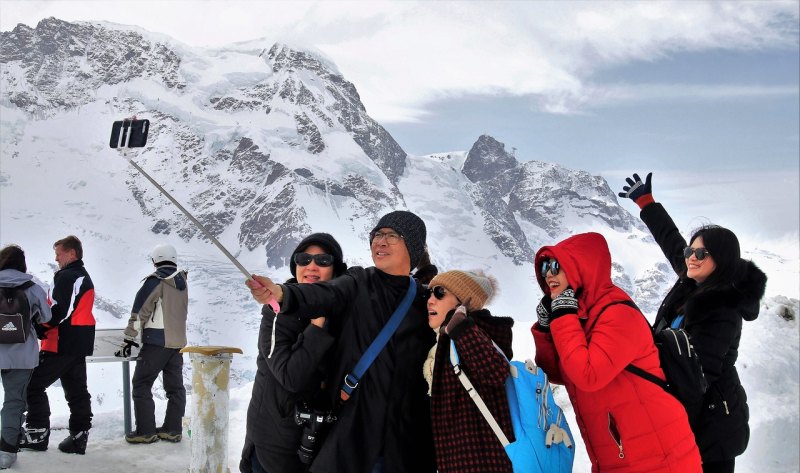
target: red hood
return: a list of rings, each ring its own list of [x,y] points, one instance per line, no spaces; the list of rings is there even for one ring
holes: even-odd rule
[[[573,236],[553,246],[545,246],[538,251],[535,258],[536,276],[539,284],[545,294],[549,294],[549,289],[540,273],[542,259],[555,258],[566,275],[569,284],[576,292],[579,303],[579,318],[592,318],[611,302],[632,300],[625,292],[613,284],[611,278],[611,258],[607,243],[604,237],[598,233],[586,233]]]

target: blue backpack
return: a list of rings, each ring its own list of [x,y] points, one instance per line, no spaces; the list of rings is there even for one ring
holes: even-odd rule
[[[575,452],[573,438],[563,412],[553,399],[551,387],[543,370],[534,365],[531,360],[509,362],[509,374],[505,384],[515,441],[509,441],[466,375],[460,368],[455,343],[451,340],[451,350],[450,357],[456,374],[503,446],[512,464],[514,473],[568,473],[572,471]]]

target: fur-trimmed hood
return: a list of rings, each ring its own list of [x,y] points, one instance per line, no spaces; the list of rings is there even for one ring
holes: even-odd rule
[[[759,316],[760,302],[764,295],[768,276],[751,261],[741,260],[743,268],[738,279],[729,288],[707,291],[697,290],[687,303],[687,311],[690,310],[694,313],[703,313],[719,307],[727,307],[735,309],[745,321],[753,321]]]

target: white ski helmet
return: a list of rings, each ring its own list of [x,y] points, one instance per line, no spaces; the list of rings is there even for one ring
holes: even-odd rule
[[[177,264],[177,254],[176,250],[172,245],[166,244],[160,244],[152,249],[150,256],[154,264],[166,261],[172,262],[173,264]]]

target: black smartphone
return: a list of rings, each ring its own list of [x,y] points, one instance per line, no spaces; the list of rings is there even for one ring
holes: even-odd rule
[[[143,147],[146,145],[150,122],[146,119],[139,120],[135,119],[126,119],[113,122],[110,140],[110,148],[127,148]]]

